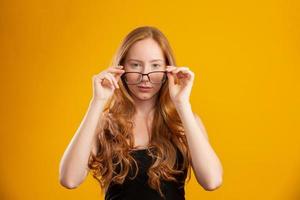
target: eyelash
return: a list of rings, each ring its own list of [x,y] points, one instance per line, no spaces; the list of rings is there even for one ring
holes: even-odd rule
[[[130,65],[132,66],[136,67],[134,66],[139,65],[138,63],[134,63]],[[154,66],[160,67],[160,65],[158,64],[153,64],[153,66],[156,65]]]
[[[133,63],[130,65],[135,67],[135,66],[140,64],[134,63]]]

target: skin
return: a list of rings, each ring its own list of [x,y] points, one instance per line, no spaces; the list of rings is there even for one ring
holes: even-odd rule
[[[61,185],[69,189],[76,188],[84,181],[88,174],[87,162],[91,151],[95,154],[98,150],[96,130],[98,120],[101,116],[104,105],[107,99],[118,87],[117,83],[122,73],[126,71],[131,71],[138,70],[144,73],[156,70],[166,70],[168,76],[170,96],[182,121],[184,128],[192,161],[192,168],[199,184],[206,190],[211,191],[220,187],[222,183],[223,169],[220,161],[209,142],[206,130],[200,117],[192,111],[192,109],[189,98],[191,93],[194,79],[194,73],[187,67],[165,66],[165,61],[160,61],[161,65],[157,66],[158,61],[152,62],[153,59],[163,59],[163,53],[158,44],[153,39],[145,39],[135,43],[131,48],[127,56],[125,66],[112,66],[97,75],[93,76],[93,85],[94,93],[88,109],[79,127],[65,151],[60,163],[59,176]],[[135,146],[145,147],[149,142],[149,132],[151,125],[153,113],[153,109],[161,84],[153,84],[149,81],[147,76],[144,76],[142,81],[139,85],[153,86],[151,91],[146,93],[140,91],[136,85],[129,85],[129,89],[135,102],[137,112],[134,117],[134,121],[136,125],[133,132],[135,140]],[[133,58],[139,61],[136,69],[131,66],[128,60]],[[175,78],[179,81],[175,83]]]
[[[167,70],[169,85],[170,96],[182,121],[187,139],[192,159],[192,168],[199,184],[206,190],[211,191],[216,189],[221,186],[222,183],[223,169],[220,161],[209,142],[207,133],[202,121],[199,116],[192,111],[191,105],[189,100],[194,80],[194,73],[187,67],[165,66],[165,61],[161,61],[159,68],[153,64],[158,64],[160,63],[150,62],[154,59],[164,59],[163,53],[158,44],[153,39],[149,38],[140,41],[134,44],[129,51],[127,60],[134,59],[139,61],[126,62],[125,67],[125,71],[133,71],[137,69],[131,66],[135,66],[144,73],[157,70]],[[140,92],[136,85],[129,85],[129,88],[132,94],[137,109],[137,113],[135,118],[136,126],[133,133],[135,138],[135,146],[146,146],[149,141],[149,132],[151,125],[151,112],[161,85],[151,83],[145,75],[142,81],[139,85],[145,85],[154,87],[152,91],[148,93]],[[179,80],[175,83],[175,79]]]
[[[135,102],[135,106],[137,111],[134,117],[135,126],[133,130],[135,141],[135,146],[144,148],[149,142],[149,138],[151,123],[153,115],[153,108],[158,95],[158,93],[163,83],[158,84],[154,84],[150,82],[147,76],[143,76],[142,80],[139,84],[135,85],[127,85],[130,91]],[[125,60],[124,68],[126,72],[135,72],[148,73],[154,71],[165,71],[166,67],[164,58],[163,53],[159,45],[152,39],[145,39],[135,43],[130,49]],[[152,87],[151,91],[147,92],[142,92],[137,86],[148,86]]]
[[[146,73],[154,71],[162,70],[164,71],[166,67],[164,58],[163,53],[159,45],[152,39],[145,39],[135,43],[130,49],[125,60],[125,72],[136,71]],[[149,81],[147,76],[143,76],[142,82],[137,85],[128,85],[129,89],[133,95],[132,96],[134,100],[137,111],[137,116],[147,116],[151,111],[154,106],[157,96],[162,84],[153,84]],[[152,87],[151,92],[141,92],[138,88],[138,86],[148,86]],[[159,61],[151,61],[153,60],[161,60]]]

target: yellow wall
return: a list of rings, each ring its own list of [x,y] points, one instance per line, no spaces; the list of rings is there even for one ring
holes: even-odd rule
[[[89,176],[81,186],[74,190],[68,190],[59,185],[58,176],[58,169],[60,158],[82,119],[92,94],[92,75],[106,68],[122,38],[135,27],[142,25],[150,25],[158,27],[167,35],[174,50],[178,66],[188,66],[196,75],[191,97],[193,109],[202,119],[207,129],[211,143],[222,162],[224,169],[224,182],[220,189],[209,193],[196,183],[194,176],[186,187],[186,199],[191,200],[203,199],[208,200],[293,200],[300,199],[299,116],[299,34],[299,4],[296,0],[240,1],[151,1],[147,2],[137,1],[13,1],[1,1],[0,12],[1,89],[0,190],[0,199],[6,200],[57,199],[102,199],[96,180]]]

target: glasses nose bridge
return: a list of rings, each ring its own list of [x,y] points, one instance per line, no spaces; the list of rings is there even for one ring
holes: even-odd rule
[[[153,73],[151,72],[147,73],[137,72],[128,72],[124,74],[123,73],[122,78],[127,84],[138,84],[143,81],[143,76],[148,76],[148,78],[149,82],[154,83],[163,82],[165,81],[167,77],[164,74],[162,78],[161,76],[161,80],[153,82],[150,77],[150,73]],[[136,77],[135,78],[129,74],[137,74],[141,75],[138,77],[140,78]]]
[[[141,73],[141,79],[140,79],[142,82],[145,75],[150,83],[151,82],[150,79],[149,73],[151,73],[149,72],[147,73]]]

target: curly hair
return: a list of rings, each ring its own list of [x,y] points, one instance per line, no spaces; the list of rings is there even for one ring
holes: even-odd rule
[[[95,156],[91,151],[89,158],[88,166],[91,171],[94,178],[99,182],[102,189],[101,193],[106,192],[111,182],[122,184],[128,174],[134,163],[137,170],[134,179],[138,171],[137,161],[129,154],[134,147],[134,140],[132,132],[134,125],[133,117],[136,111],[134,101],[124,80],[119,80],[120,89],[115,91],[111,98],[107,101],[97,127],[97,141],[99,145],[99,149]],[[182,123],[174,105],[171,100],[169,94],[168,83],[166,80],[161,87],[155,105],[150,137],[149,148],[156,149],[150,154],[154,162],[146,174],[149,176],[148,183],[151,188],[157,190],[162,197],[165,197],[161,190],[161,178],[168,181],[177,181],[174,175],[181,173],[186,169],[188,170],[188,182],[191,177],[191,159],[185,134]],[[172,50],[167,39],[159,29],[149,26],[143,26],[135,29],[126,36],[119,47],[112,61],[112,66],[123,65],[128,51],[133,44],[137,41],[149,38],[154,39],[160,46],[164,53],[165,60],[168,65],[176,65]],[[176,161],[176,148],[179,150],[183,158],[183,163],[179,169],[174,168]],[[120,171],[116,171],[118,165],[120,165]]]

